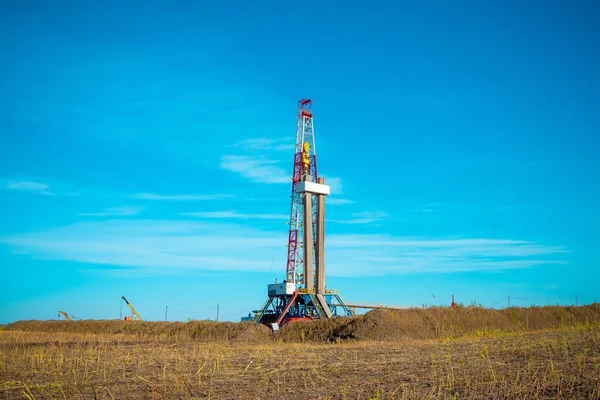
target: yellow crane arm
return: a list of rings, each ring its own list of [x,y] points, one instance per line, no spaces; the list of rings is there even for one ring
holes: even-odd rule
[[[132,312],[139,320],[143,320],[142,319],[138,313],[134,308],[123,295],[122,298],[130,309],[131,309]]]
[[[61,313],[65,318],[67,321],[71,321],[71,319],[67,313],[63,311],[58,311],[58,317],[60,318]]]

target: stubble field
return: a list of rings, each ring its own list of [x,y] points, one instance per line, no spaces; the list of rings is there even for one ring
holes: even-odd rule
[[[197,325],[195,330],[164,331],[165,322],[159,331],[153,323],[114,322],[124,330],[112,331],[105,326],[104,332],[84,332],[99,326],[91,322],[53,324],[40,322],[5,327],[0,333],[0,399],[30,398],[151,399],[195,398],[200,399],[405,399],[454,398],[517,399],[549,398],[600,399],[600,331],[595,309],[582,321],[561,322],[561,326],[532,329],[504,329],[488,327],[468,330],[457,336],[442,330],[435,339],[391,335],[381,340],[365,338],[343,339],[340,335],[317,341],[313,336],[319,324],[300,324],[278,336],[272,336],[268,329],[247,324]],[[216,335],[220,326],[227,326],[227,338]],[[352,324],[369,318],[365,316],[345,322]],[[181,329],[190,327],[182,323]]]

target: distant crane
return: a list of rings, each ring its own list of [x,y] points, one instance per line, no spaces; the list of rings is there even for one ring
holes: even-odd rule
[[[124,300],[127,305],[138,320],[142,321],[142,319],[138,313],[135,309],[128,301],[124,296],[122,296],[122,300]],[[131,317],[125,317],[125,320],[131,320]]]
[[[72,321],[71,317],[66,313],[67,312],[61,311],[59,309],[58,314],[58,318],[60,318],[61,314],[64,316],[67,321]]]

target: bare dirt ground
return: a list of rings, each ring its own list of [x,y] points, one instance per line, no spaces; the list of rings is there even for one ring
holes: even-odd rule
[[[163,334],[90,333],[0,330],[0,399],[73,399],[77,398],[98,399],[278,399],[455,399],[553,399],[557,398],[600,399],[600,328],[599,324],[581,323],[572,326],[519,332],[506,332],[491,329],[470,331],[456,339],[449,335],[435,339],[401,339],[384,341],[362,340],[339,340],[329,343],[290,343],[276,338],[269,343],[223,342],[207,342]]]

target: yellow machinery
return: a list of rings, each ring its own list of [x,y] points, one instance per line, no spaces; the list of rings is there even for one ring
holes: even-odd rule
[[[66,312],[62,311],[58,311],[58,318],[60,318],[61,313],[65,318],[67,321],[71,321],[72,320],[71,318]]]
[[[128,301],[124,296],[122,296],[122,300],[124,300],[127,305],[138,320],[142,321],[142,319],[138,313],[135,309]],[[131,317],[126,317],[123,319],[127,320],[131,320]]]
[[[308,169],[310,165],[310,161],[309,152],[310,146],[308,142],[304,142],[303,144],[302,159],[303,171],[304,173],[308,173]]]

